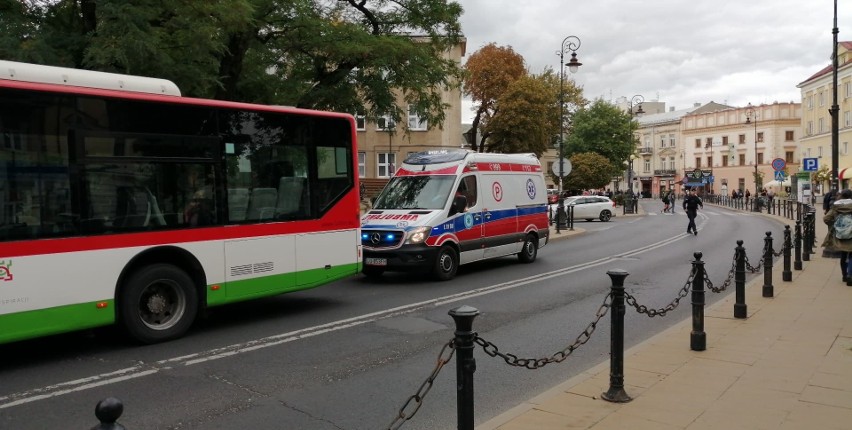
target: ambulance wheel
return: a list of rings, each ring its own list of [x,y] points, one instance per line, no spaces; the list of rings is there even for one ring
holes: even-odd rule
[[[385,270],[384,268],[372,266],[363,266],[362,272],[366,277],[371,278],[376,278],[381,277]]]
[[[611,212],[607,210],[605,210],[601,212],[599,219],[603,222],[608,222],[611,218]]]
[[[518,255],[518,259],[523,263],[531,263],[536,260],[537,254],[538,242],[535,236],[531,234],[528,234],[525,239],[522,250]]]
[[[186,272],[170,264],[155,264],[143,268],[132,274],[118,295],[118,317],[128,334],[140,342],[148,344],[174,339],[183,335],[193,323],[198,311],[198,296],[192,280]]]
[[[457,252],[452,246],[444,245],[440,249],[436,259],[433,271],[434,278],[439,281],[446,281],[451,279],[456,275],[459,264],[459,257]]]

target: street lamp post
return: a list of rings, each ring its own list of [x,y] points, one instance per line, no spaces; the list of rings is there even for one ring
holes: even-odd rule
[[[632,134],[631,137],[631,153],[629,157],[630,164],[627,179],[627,183],[629,190],[626,200],[626,205],[635,205],[635,194],[633,188],[632,178],[633,162],[636,158],[635,151],[636,149]],[[627,100],[628,106],[628,114],[632,117],[644,114],[646,112],[641,108],[645,98],[641,95],[635,95]],[[634,106],[638,107],[634,113]]]
[[[754,201],[753,205],[753,211],[757,212],[761,211],[759,205],[755,204],[758,200],[759,192],[759,185],[758,181],[759,176],[758,169],[758,154],[757,150],[758,138],[757,129],[758,117],[758,113],[753,106],[749,103],[746,110],[747,121],[746,122],[747,125],[753,123],[754,125],[754,171],[755,191],[753,197]]]
[[[565,132],[564,109],[565,104],[564,97],[564,67],[565,69],[564,57],[567,52],[570,52],[571,56],[568,66],[570,72],[575,73],[582,64],[578,61],[576,52],[579,48],[581,44],[581,40],[577,37],[572,35],[565,38],[562,42],[560,51],[556,51],[560,59],[560,93],[559,97],[560,111],[559,122],[560,126],[559,145],[558,173],[559,179],[559,195],[557,209],[557,233],[561,233],[561,229],[567,220],[566,219],[564,200],[564,191],[563,180],[565,168],[564,163],[564,136]]]

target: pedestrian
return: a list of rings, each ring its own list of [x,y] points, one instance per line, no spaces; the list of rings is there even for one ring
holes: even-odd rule
[[[840,263],[842,279],[848,286],[852,286],[852,270],[849,266],[850,260],[849,255],[852,250],[852,236],[848,235],[845,228],[845,223],[852,223],[852,190],[845,189],[839,193],[839,199],[832,203],[829,210],[824,217],[824,221],[829,229],[822,246],[828,250],[840,253]]]
[[[660,212],[664,213],[668,212],[669,208],[669,203],[670,205],[668,193],[666,191],[662,191],[661,193],[661,197],[663,204],[664,202],[664,208]]]
[[[670,190],[669,193],[669,200],[671,213],[673,214],[675,213],[676,201],[677,196],[674,190]]]
[[[700,198],[693,191],[688,189],[683,201],[683,209],[686,213],[689,220],[687,229],[687,233],[692,233],[697,236],[697,228],[694,220],[697,215],[697,211],[699,207],[703,210],[703,204]]]
[[[823,196],[823,205],[824,215],[828,213],[837,195],[836,190],[832,188]]]

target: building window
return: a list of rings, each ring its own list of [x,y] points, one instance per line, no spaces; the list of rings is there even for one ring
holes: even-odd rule
[[[808,121],[806,127],[806,135],[810,136],[811,135],[813,134],[813,123],[812,121]]]
[[[812,94],[807,97],[807,108],[810,110],[814,109],[813,108],[813,96]]]
[[[849,127],[852,126],[852,111],[846,111],[845,113],[844,111],[845,127]]]
[[[700,168],[701,166],[701,159],[700,157],[696,157],[695,162],[695,168]]]
[[[738,138],[739,138],[739,144],[745,144],[746,139],[746,135],[744,134],[740,134]]]
[[[647,173],[651,171],[651,160],[649,159],[644,159],[643,168],[644,168],[644,172]]]
[[[712,137],[709,137],[705,139],[706,145],[705,143],[705,148],[712,148]]]
[[[823,133],[824,131],[824,118],[819,118],[818,121],[818,133]]]
[[[695,148],[701,148],[701,140],[700,138],[696,138],[695,141]]]
[[[354,116],[355,118],[356,126],[356,130],[359,131],[365,131],[366,129],[366,120],[364,115],[356,113]]]
[[[763,153],[761,152],[757,154],[757,161],[758,165],[761,164],[763,164]]]
[[[819,106],[824,106],[825,104],[825,99],[824,92],[819,92]]]
[[[728,159],[731,157],[724,156],[722,158],[721,156],[722,166],[723,167],[727,167],[728,165]]]
[[[395,169],[395,154],[387,153],[377,153],[377,177],[382,178],[386,178],[391,177]]]
[[[428,128],[428,123],[425,118],[421,118],[419,114],[415,109],[415,105],[409,105],[408,110],[408,129],[418,131],[426,131]]]
[[[785,140],[788,141],[794,141],[794,131],[790,130],[786,131],[785,132]]]
[[[366,175],[366,152],[358,152],[358,168],[359,178],[364,178]]]
[[[852,83],[848,82],[845,84],[846,92],[845,97],[847,98],[852,97]]]
[[[792,151],[786,151],[785,154],[785,162],[789,164],[794,162],[794,152]]]
[[[758,132],[756,138],[757,138],[757,142],[763,142],[764,138],[764,133],[762,132]]]
[[[713,158],[712,156],[708,156],[707,159],[707,165],[712,168],[713,164]]]
[[[741,166],[746,165],[745,158],[745,154],[739,154],[739,165]]]
[[[381,130],[383,131],[395,128],[395,123],[389,114],[387,114],[382,116],[377,119],[377,130]]]
[[[674,158],[673,156],[669,158],[669,170],[675,171],[674,170],[676,169],[675,164],[675,156]]]
[[[729,145],[728,136],[723,136],[722,139],[722,144],[723,146],[727,146]]]

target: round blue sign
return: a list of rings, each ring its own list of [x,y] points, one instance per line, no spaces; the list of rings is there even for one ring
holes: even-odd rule
[[[786,166],[786,161],[781,158],[777,158],[773,160],[771,164],[773,168],[775,171],[779,171],[783,170]]]

